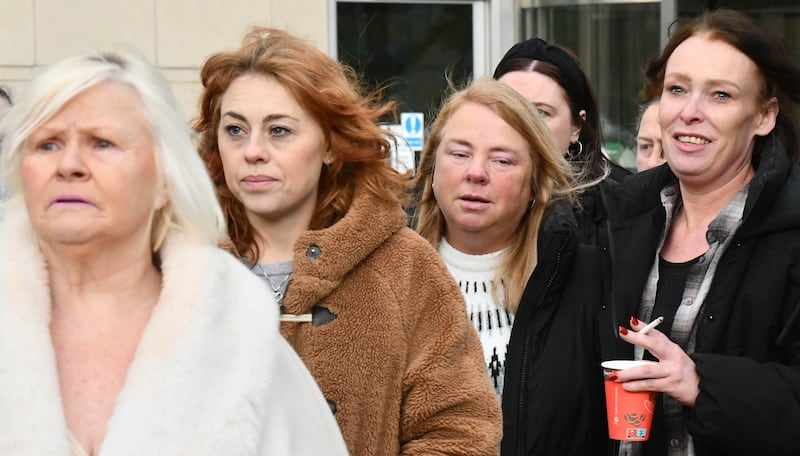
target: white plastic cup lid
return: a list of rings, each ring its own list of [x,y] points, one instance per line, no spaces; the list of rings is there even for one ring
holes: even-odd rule
[[[630,368],[651,364],[655,364],[655,361],[647,360],[610,360],[610,361],[601,362],[601,366],[606,369],[613,370],[624,370]]]

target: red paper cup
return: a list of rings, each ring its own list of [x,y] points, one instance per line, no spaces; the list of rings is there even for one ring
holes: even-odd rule
[[[601,365],[604,369],[606,403],[609,435],[611,439],[623,441],[644,441],[649,439],[656,397],[656,392],[629,392],[623,389],[622,383],[607,380],[612,373],[629,368],[654,363],[654,361],[615,360],[603,362]]]

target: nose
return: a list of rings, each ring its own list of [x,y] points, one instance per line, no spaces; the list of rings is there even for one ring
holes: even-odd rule
[[[89,175],[89,169],[86,162],[81,145],[73,142],[68,142],[64,147],[60,155],[57,169],[59,177],[68,180],[81,180],[86,179]]]
[[[480,184],[488,182],[488,178],[489,178],[486,167],[486,163],[482,159],[473,158],[469,163],[466,170],[465,179],[470,183],[476,183]]]
[[[250,137],[244,152],[244,157],[247,162],[253,164],[261,162],[268,162],[270,158],[270,154],[263,140],[257,134]]]
[[[687,97],[680,113],[680,117],[683,122],[687,124],[691,124],[700,121],[702,118],[702,102],[701,98],[702,94],[696,92],[688,97]]]

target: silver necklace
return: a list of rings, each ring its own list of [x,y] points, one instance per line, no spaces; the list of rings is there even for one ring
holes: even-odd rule
[[[281,289],[291,276],[291,272],[284,277],[278,285],[278,287],[274,286],[268,275],[261,264],[257,264],[259,271],[269,285],[272,290],[273,294],[278,305],[281,306],[284,295],[281,291]]]

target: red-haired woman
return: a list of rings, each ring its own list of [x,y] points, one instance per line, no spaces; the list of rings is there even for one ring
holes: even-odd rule
[[[460,291],[430,244],[407,228],[401,198],[407,178],[393,171],[388,162],[389,141],[376,122],[394,107],[361,95],[348,70],[307,43],[279,30],[255,29],[245,37],[241,49],[211,55],[202,68],[201,116],[194,127],[202,136],[200,149],[216,185],[229,228],[231,249],[270,285],[282,310],[281,332],[300,355],[316,379],[338,421],[351,454],[497,454],[501,423],[499,405],[484,372],[480,343],[468,321]]]

